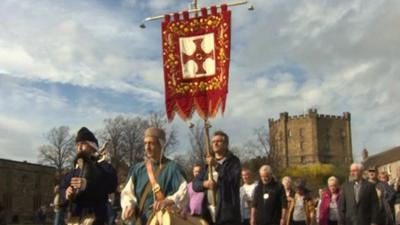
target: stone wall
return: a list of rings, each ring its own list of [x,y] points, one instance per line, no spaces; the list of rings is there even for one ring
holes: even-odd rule
[[[53,189],[55,182],[55,168],[26,162],[21,162],[3,159],[0,159],[0,204],[5,207],[8,222],[11,222],[12,217],[18,217],[19,222],[32,221],[35,212],[41,205],[49,206],[53,199]]]
[[[343,161],[348,166],[352,161],[351,134],[350,113],[344,113],[343,116],[321,115],[314,109],[310,109],[307,115],[294,116],[290,116],[287,112],[281,113],[278,120],[269,119],[269,131],[272,157],[276,160],[281,168],[300,165],[304,165],[316,163],[329,163],[339,165],[343,165]]]
[[[385,171],[390,175],[390,179],[395,179],[396,177],[400,177],[400,160],[399,160],[386,164],[378,166],[378,172]]]

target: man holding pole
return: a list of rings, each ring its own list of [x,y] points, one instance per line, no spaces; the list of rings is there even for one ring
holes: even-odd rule
[[[239,192],[240,188],[240,179],[241,167],[239,158],[238,158],[230,152],[228,148],[229,144],[229,138],[227,134],[222,131],[216,131],[213,136],[212,141],[212,152],[207,155],[207,167],[197,176],[193,182],[193,189],[198,192],[204,191],[207,196],[203,204],[203,217],[207,220],[210,225],[241,225],[240,208],[240,196]]]

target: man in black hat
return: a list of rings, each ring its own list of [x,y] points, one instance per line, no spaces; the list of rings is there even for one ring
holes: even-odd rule
[[[93,219],[93,224],[100,225],[106,224],[108,220],[107,209],[108,194],[115,192],[117,185],[117,177],[116,172],[112,165],[104,160],[98,162],[95,156],[98,150],[98,141],[92,132],[84,126],[77,132],[76,143],[76,149],[77,155],[75,160],[76,168],[67,173],[63,179],[60,185],[61,196],[64,202],[68,202],[69,208],[69,223],[85,223]]]

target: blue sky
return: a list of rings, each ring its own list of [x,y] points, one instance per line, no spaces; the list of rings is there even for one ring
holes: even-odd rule
[[[399,145],[400,127],[399,104],[400,44],[400,2],[395,0],[361,1],[295,0],[253,0],[256,11],[248,12],[245,7],[233,7],[232,28],[232,44],[229,92],[225,117],[218,116],[213,122],[214,127],[226,130],[230,135],[233,144],[240,145],[250,138],[253,129],[266,124],[268,118],[278,118],[279,112],[288,111],[291,115],[302,114],[305,108],[317,107],[320,113],[340,115],[345,111],[352,112],[353,150],[355,157],[359,158],[361,149],[365,147],[374,153]],[[37,148],[45,142],[43,135],[55,126],[68,125],[74,132],[82,126],[87,126],[94,130],[102,128],[104,119],[120,115],[132,116],[145,115],[150,111],[164,110],[164,93],[159,22],[148,23],[146,29],[140,29],[139,25],[144,18],[187,7],[191,1],[165,0],[105,0],[101,1],[5,0],[0,2],[0,157],[35,162],[37,158]],[[184,151],[189,132],[186,124],[177,117],[171,125],[178,127],[181,140],[180,150]],[[218,4],[223,1],[200,0],[200,5]]]

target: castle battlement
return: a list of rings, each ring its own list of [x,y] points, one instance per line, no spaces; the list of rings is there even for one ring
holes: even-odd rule
[[[341,120],[339,119],[343,120],[345,120],[349,119],[344,116],[334,115],[319,114],[318,116],[317,114],[317,118],[324,119],[332,119]]]
[[[291,120],[308,119],[314,117],[320,119],[324,119],[343,120],[350,120],[350,113],[348,112],[344,112],[343,115],[334,115],[322,114],[318,114],[317,109],[309,109],[308,114],[295,115],[291,116],[286,112],[280,113],[280,115],[279,119],[274,119],[272,118],[268,119],[270,126],[276,123],[278,123],[282,120],[291,121]]]

